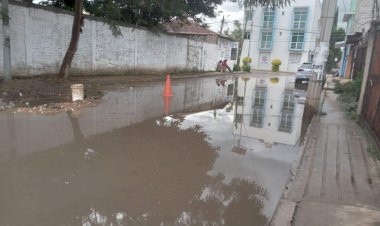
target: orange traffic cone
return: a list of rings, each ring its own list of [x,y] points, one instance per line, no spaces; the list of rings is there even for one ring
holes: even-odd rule
[[[173,96],[171,85],[170,79],[170,75],[167,75],[166,79],[166,83],[164,89],[163,95],[164,97]]]
[[[173,97],[167,96],[162,97],[164,98],[164,109],[165,115],[169,115],[170,111],[171,99]]]

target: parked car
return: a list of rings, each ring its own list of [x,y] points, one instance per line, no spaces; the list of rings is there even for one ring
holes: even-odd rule
[[[311,75],[312,70],[313,68],[313,64],[310,62],[304,62],[298,69],[296,76],[296,83],[301,84],[307,84]]]
[[[316,65],[310,62],[304,62],[299,68],[296,75],[296,83],[301,84],[307,84],[311,75],[312,75],[312,72],[315,72],[317,75],[317,79],[320,80],[324,80],[323,65]]]

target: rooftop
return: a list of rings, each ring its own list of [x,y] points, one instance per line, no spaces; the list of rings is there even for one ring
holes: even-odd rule
[[[228,39],[232,40],[232,39],[228,37],[215,32],[207,28],[200,25],[192,20],[188,20],[183,22],[176,20],[171,21],[171,22],[163,24],[163,28],[166,32],[174,34],[193,35],[208,35],[217,36]]]

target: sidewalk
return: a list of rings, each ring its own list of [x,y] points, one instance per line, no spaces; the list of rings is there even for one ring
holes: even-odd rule
[[[319,119],[315,116],[312,122],[304,145],[300,150],[300,157],[296,172],[287,187],[288,188],[280,202],[275,215],[272,221],[272,225],[375,225],[380,225],[380,176],[379,170],[372,157],[367,151],[367,143],[362,130],[355,122],[347,117],[343,108],[337,101],[337,95],[330,91],[326,91],[323,109],[327,114]]]

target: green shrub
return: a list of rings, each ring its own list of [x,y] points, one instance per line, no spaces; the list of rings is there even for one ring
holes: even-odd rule
[[[244,57],[242,61],[244,63],[242,64],[247,64],[252,62],[252,58],[251,58],[247,56],[248,57]]]
[[[281,65],[282,61],[281,63],[281,60],[277,59],[273,59],[275,60],[272,60],[271,64],[272,62],[272,65]]]
[[[242,70],[248,72],[250,72],[251,68],[249,63],[253,62],[252,61],[252,58],[251,58],[247,56],[248,57],[244,57],[242,61],[243,63]]]
[[[251,68],[249,64],[243,64],[242,69],[243,71],[250,72]]]
[[[233,69],[233,71],[240,71],[240,68],[238,64],[234,64]]]
[[[361,89],[362,79],[362,74],[357,74],[354,80],[346,83],[342,85],[338,80],[335,84],[334,92],[339,94],[339,100],[344,103],[346,109],[351,117],[355,119],[357,118],[357,114],[356,112]]]
[[[279,68],[282,62],[280,61],[282,60],[277,59],[273,59],[271,63],[272,63],[272,71],[275,72],[279,71]]]

